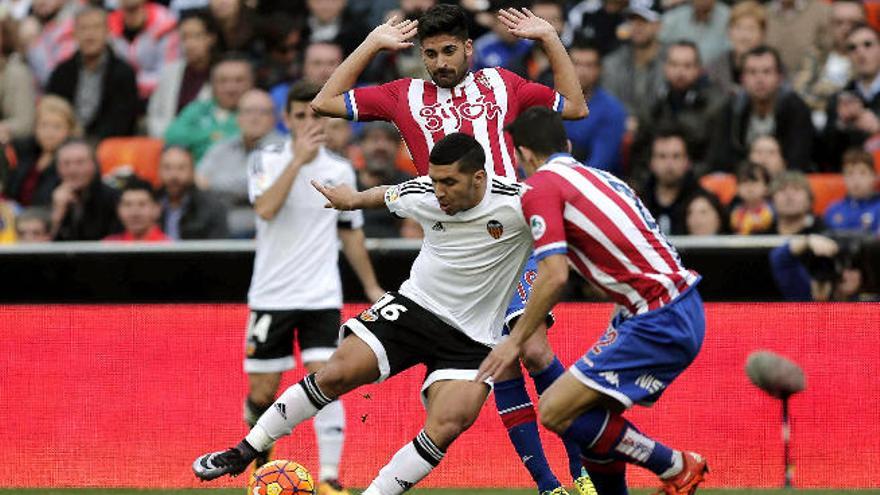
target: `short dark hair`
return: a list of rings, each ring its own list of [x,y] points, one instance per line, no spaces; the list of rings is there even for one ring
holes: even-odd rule
[[[853,26],[847,34],[845,38],[848,38],[856,32],[860,30],[868,30],[874,34],[875,38],[880,39],[880,32],[875,28],[871,25],[866,22],[858,22]]]
[[[238,63],[246,65],[251,78],[255,78],[254,69],[254,65],[252,61],[245,53],[233,51],[232,52],[228,52],[219,57],[211,68],[211,74],[212,76],[219,66],[225,63]]]
[[[70,137],[63,142],[56,150],[55,155],[57,159],[62,149],[72,146],[82,146],[87,149],[91,159],[98,168],[99,166],[95,149],[86,139],[79,137]]]
[[[752,161],[747,160],[742,162],[738,165],[736,175],[737,183],[756,181],[760,181],[769,186],[771,179],[770,175],[766,168]]]
[[[876,171],[872,154],[859,147],[854,147],[846,150],[842,157],[842,168],[851,165],[862,164],[868,167],[872,172],[876,174]]]
[[[457,162],[460,171],[468,173],[475,173],[481,170],[485,170],[485,153],[481,145],[477,142],[475,138],[465,133],[457,132],[447,135],[435,144],[430,154],[429,162],[434,165],[450,165]]]
[[[443,4],[439,4],[430,8],[419,18],[417,31],[419,40],[423,40],[430,37],[444,34],[453,36],[463,41],[469,39],[468,20],[464,10],[459,5]]]
[[[771,55],[775,63],[778,74],[785,74],[785,67],[778,51],[774,48],[767,45],[760,45],[747,51],[743,56],[743,67],[744,67],[749,57],[759,57],[767,55]]]
[[[679,39],[668,46],[666,53],[666,58],[668,61],[669,54],[674,47],[687,48],[691,49],[694,53],[696,58],[697,64],[701,66],[702,64],[702,60],[699,48],[696,43],[690,40],[683,39]]]
[[[126,192],[133,191],[146,191],[152,201],[157,202],[157,195],[151,183],[148,182],[136,175],[130,175],[124,182],[121,188],[120,195],[120,199]]]
[[[546,107],[535,106],[529,108],[523,112],[511,123],[506,126],[504,130],[511,134],[515,147],[525,147],[540,155],[548,156],[555,153],[568,151],[568,144],[567,135],[560,114]]]
[[[285,105],[285,113],[289,112],[293,102],[301,102],[310,103],[317,95],[320,91],[321,87],[316,83],[306,80],[301,80],[291,85],[291,86],[287,94]]]
[[[602,52],[598,45],[593,41],[580,33],[576,33],[570,46],[569,47],[569,53],[576,50],[583,51],[592,51],[597,54],[601,63]]]

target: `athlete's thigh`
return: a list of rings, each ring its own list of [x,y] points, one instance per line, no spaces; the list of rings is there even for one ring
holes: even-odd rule
[[[336,350],[330,357],[326,364],[317,371],[316,378],[319,386],[326,395],[337,397],[362,385],[374,382],[379,379],[379,364],[375,354],[368,344],[355,335],[346,336]]]
[[[246,330],[245,345],[246,354],[244,362],[244,368],[247,373],[281,373],[295,367],[293,356],[293,341],[294,329],[297,323],[297,312],[293,310],[267,310],[251,309]]]
[[[552,416],[556,421],[566,422],[599,405],[607,403],[603,395],[597,391],[586,386],[568,371],[559,377],[539,398],[539,411],[542,416]]]

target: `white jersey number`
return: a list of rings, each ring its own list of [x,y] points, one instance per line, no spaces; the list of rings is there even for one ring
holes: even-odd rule
[[[371,312],[377,313],[387,320],[391,321],[395,321],[399,318],[400,314],[407,311],[407,308],[400,304],[388,304],[394,300],[394,296],[386,292],[371,308]]]

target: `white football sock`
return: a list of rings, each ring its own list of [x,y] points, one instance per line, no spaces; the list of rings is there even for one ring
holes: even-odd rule
[[[398,451],[386,466],[381,469],[377,477],[361,495],[395,495],[402,494],[429,474],[442,459],[445,454],[421,431],[417,437]]]
[[[345,416],[344,409],[341,401],[336,400],[324,407],[314,418],[314,425],[319,453],[320,468],[319,481],[339,478],[339,467],[344,442]]]
[[[291,433],[294,427],[315,415],[319,410],[309,398],[302,384],[297,383],[286,390],[258,420],[256,425],[244,439],[258,452],[263,452],[270,448],[277,439]]]

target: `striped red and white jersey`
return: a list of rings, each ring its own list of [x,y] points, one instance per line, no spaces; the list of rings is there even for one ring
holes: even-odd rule
[[[522,200],[523,212],[530,225],[535,245],[535,257],[540,260],[554,254],[566,254],[571,263],[581,275],[599,287],[629,315],[641,314],[669,303],[699,279],[699,274],[683,267],[678,253],[663,234],[650,213],[630,187],[609,173],[582,165],[568,154],[556,154],[526,180]]]
[[[407,78],[376,86],[358,88],[348,91],[344,96],[349,119],[362,121],[383,120],[393,122],[399,130],[420,175],[427,175],[429,154],[435,143],[449,133],[460,132],[474,136],[485,150],[490,175],[516,177],[516,160],[512,139],[503,129],[523,111],[531,106],[546,106],[562,113],[565,98],[551,88],[525,79],[503,68],[488,68],[467,74],[463,81],[452,88],[442,88],[429,81]]]

